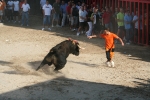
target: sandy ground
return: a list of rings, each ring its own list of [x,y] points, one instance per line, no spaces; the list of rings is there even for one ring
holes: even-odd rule
[[[115,64],[115,68],[106,67],[105,62],[106,60],[104,46],[104,40],[99,38],[91,39],[87,39],[85,35],[77,37],[75,32],[71,32],[68,27],[66,28],[52,28],[52,31],[41,31],[42,25],[40,25],[41,21],[37,21],[36,25],[33,18],[30,27],[20,27],[20,25],[16,24],[9,23],[3,24],[0,23],[0,76],[0,100],[150,100],[150,49],[149,47],[134,45],[126,45],[122,48],[121,44],[116,44],[116,48],[114,60]],[[84,50],[80,50],[80,55],[78,56],[70,55],[67,60],[68,61],[65,67],[57,73],[53,73],[54,66],[49,67],[45,66],[38,71],[34,71],[39,65],[45,56],[51,48],[62,41],[66,40],[69,37],[78,40],[81,46],[86,48]]]

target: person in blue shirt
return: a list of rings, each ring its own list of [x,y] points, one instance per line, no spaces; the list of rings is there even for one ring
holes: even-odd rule
[[[126,37],[125,35],[126,39],[126,44],[130,44],[130,43],[132,40],[133,36],[132,25],[131,26],[132,22],[132,15],[131,17],[130,12],[131,11],[127,10],[125,16],[124,17],[124,21],[126,33]]]
[[[60,7],[62,16],[62,21],[61,26],[63,27],[65,25],[65,21],[67,16],[67,10],[66,12],[67,4],[63,1],[65,0],[62,0],[62,3]]]

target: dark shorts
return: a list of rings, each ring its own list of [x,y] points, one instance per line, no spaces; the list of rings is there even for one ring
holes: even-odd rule
[[[19,16],[19,11],[14,11],[13,14],[15,16]]]
[[[81,27],[85,27],[85,22],[79,22],[79,26]]]

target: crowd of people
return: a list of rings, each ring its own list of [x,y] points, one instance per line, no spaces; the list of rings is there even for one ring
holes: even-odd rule
[[[122,39],[126,41],[126,44],[129,44],[133,42],[137,42],[138,32],[138,24],[139,20],[142,21],[142,18],[138,18],[138,12],[137,10],[135,14],[129,10],[129,8],[124,9],[122,8],[115,8],[115,12],[113,14],[112,7],[108,7],[106,6],[101,9],[100,9],[99,5],[97,5],[94,3],[90,5],[88,5],[84,2],[78,2],[70,1],[66,3],[64,0],[55,0],[55,1],[52,6],[48,0],[42,0],[40,1],[42,16],[43,14],[43,26],[42,30],[45,30],[45,26],[48,26],[48,30],[51,30],[50,26],[53,27],[65,27],[69,25],[70,30],[73,31],[77,31],[76,35],[78,36],[81,34],[86,34],[87,36],[91,36],[91,35],[100,33],[100,31],[104,28],[108,28],[106,29],[110,31],[117,34]],[[27,0],[9,0],[5,2],[5,0],[0,0],[0,22],[4,22],[2,21],[7,20],[10,22],[12,21],[15,23],[21,23],[21,26],[25,25],[28,26],[29,24],[28,22],[29,18],[30,6],[27,2]],[[140,30],[142,30],[142,22],[140,24]],[[145,15],[145,20],[146,18],[146,13]]]
[[[6,0],[0,0],[0,23],[6,21],[16,23],[20,23],[22,27],[24,25],[28,26],[29,25],[28,20],[29,22],[29,17],[30,7],[28,3],[27,4],[27,0],[19,0],[21,1],[17,0],[10,0],[4,1]]]
[[[112,7],[105,6],[101,10],[99,6],[94,3],[90,5],[88,5],[84,2],[78,2],[70,1],[66,3],[65,2],[64,0],[56,0],[56,1],[53,5],[49,4],[48,0],[41,0],[41,6],[43,10],[43,14],[48,11],[49,12],[49,19],[46,20],[46,16],[48,15],[44,15],[44,28],[41,29],[44,30],[45,28],[46,23],[47,21],[50,27],[50,17],[51,19],[52,17],[52,27],[55,27],[54,25],[54,21],[56,21],[56,27],[62,27],[63,27],[68,24],[71,31],[77,31],[77,36],[84,33],[88,36],[87,37],[92,35],[100,33],[100,31],[104,28],[112,32],[117,34],[122,40],[126,41],[126,44],[129,44],[134,42],[137,43],[138,39],[138,23],[140,20],[140,30],[142,30],[142,14],[140,18],[138,16],[138,12],[137,10],[135,14],[132,12],[131,12],[129,7],[125,9],[121,8],[115,8],[115,10],[113,13]],[[49,5],[51,6],[49,10],[42,5]],[[42,3],[42,1],[45,1],[45,4]],[[144,19],[146,20],[146,13]],[[51,17],[50,16],[51,14],[53,16]],[[50,28],[48,29],[51,30]],[[118,42],[117,40],[116,43]]]

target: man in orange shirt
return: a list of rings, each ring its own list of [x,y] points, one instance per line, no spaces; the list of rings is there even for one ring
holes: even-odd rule
[[[0,0],[0,23],[2,20],[3,15],[6,5],[6,3],[2,0]]]
[[[114,54],[115,45],[114,44],[114,39],[118,39],[121,43],[123,47],[124,45],[124,44],[121,38],[119,38],[116,34],[109,32],[111,31],[105,30],[103,30],[99,33],[103,33],[99,35],[88,36],[89,39],[95,37],[101,37],[105,39],[105,46],[106,54],[107,62],[106,63],[110,68],[111,66],[114,67],[114,61],[113,63],[112,58]]]

